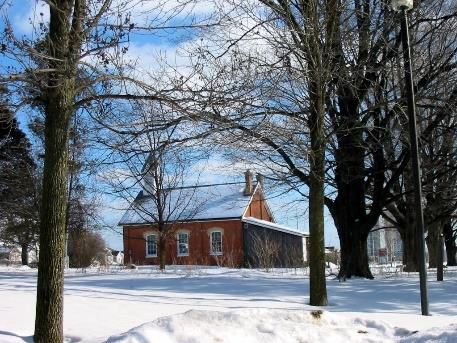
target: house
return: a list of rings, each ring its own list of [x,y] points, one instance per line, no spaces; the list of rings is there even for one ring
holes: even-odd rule
[[[106,266],[113,264],[113,258],[112,249],[108,248],[104,248],[103,253],[102,252],[98,258],[103,265],[108,265]]]
[[[0,261],[7,264],[12,263],[21,263],[21,249],[18,247],[1,244],[0,247]]]
[[[22,261],[22,250],[20,246],[7,244],[3,242],[0,242],[0,263],[15,264],[20,264]],[[36,263],[38,260],[38,247],[31,247],[28,251],[28,263]]]
[[[245,182],[188,187],[169,190],[170,212],[167,217],[170,222],[174,221],[173,236],[166,241],[166,264],[222,265],[235,267],[246,266],[261,267],[262,255],[268,255],[274,266],[303,266],[304,248],[303,241],[309,236],[276,223],[274,217],[269,207],[262,188],[263,178],[259,173],[254,183],[252,173],[248,170],[245,174]],[[147,193],[140,192],[118,224],[123,227],[124,263],[147,264],[159,264],[158,237],[159,233],[153,219],[144,209],[153,209],[154,205]],[[178,198],[186,198],[186,193],[190,203],[196,206],[189,210],[178,203]]]
[[[122,251],[118,251],[118,250],[111,249],[112,259],[112,263],[115,264],[124,264],[124,255]]]

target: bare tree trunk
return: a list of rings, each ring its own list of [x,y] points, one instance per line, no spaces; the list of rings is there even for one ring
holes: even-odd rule
[[[310,305],[317,306],[326,306],[328,303],[326,287],[325,270],[325,252],[324,229],[324,190],[325,168],[325,136],[323,122],[324,118],[323,105],[323,96],[318,89],[313,89],[314,93],[310,96],[315,98],[312,106],[310,122],[311,144],[310,173],[309,202],[310,255]]]
[[[443,276],[444,272],[443,268],[444,263],[444,259],[443,248],[444,250],[443,241],[443,235],[440,233],[438,240],[437,263],[438,261],[437,270],[437,281],[443,281]]]
[[[428,226],[428,235],[426,241],[427,246],[428,250],[429,262],[429,268],[435,268],[438,266],[439,242],[441,231],[441,224],[442,223],[438,222],[436,223],[432,223],[434,224]]]
[[[36,342],[63,342],[63,269],[66,201],[67,148],[68,134],[68,120],[60,120],[68,114],[61,107],[62,102],[65,103],[65,87],[57,87],[50,91],[46,120],[46,147],[43,180],[42,207],[40,229],[40,252],[38,276],[35,330],[34,338]]]
[[[24,244],[26,243],[22,244],[21,245],[21,261],[22,265],[28,265],[28,244]]]
[[[417,240],[415,226],[408,224],[406,228],[400,229],[399,230],[402,239],[403,245],[403,259],[404,271],[409,272],[418,272],[417,251]]]
[[[163,271],[165,270],[166,260],[166,241],[165,237],[161,234],[159,236],[159,258],[160,270]]]
[[[457,247],[454,234],[452,227],[451,220],[449,220],[444,224],[443,229],[443,231],[446,249],[447,259],[447,266],[457,266],[457,261],[456,257],[457,251]]]
[[[353,276],[362,277],[370,279],[374,278],[369,268],[369,264],[367,248],[367,240],[368,234],[362,233],[355,229],[350,230],[345,228],[340,234],[341,262],[340,271],[338,277],[341,279],[349,278]]]
[[[49,66],[57,71],[49,74],[47,87],[45,91],[45,154],[43,176],[43,185],[40,230],[40,253],[38,274],[36,312],[34,340],[38,342],[59,343],[63,342],[63,273],[66,207],[67,203],[67,175],[68,171],[67,160],[69,132],[69,121],[73,111],[73,107],[76,67],[76,62],[74,46],[70,46],[70,40],[75,46],[82,37],[76,33],[81,32],[82,9],[85,5],[85,1],[56,0],[50,2],[50,20],[48,44],[49,54],[52,58],[49,62]],[[73,25],[69,25],[72,13],[75,17]],[[71,39],[71,29],[75,36]],[[77,8],[72,7],[77,4]]]

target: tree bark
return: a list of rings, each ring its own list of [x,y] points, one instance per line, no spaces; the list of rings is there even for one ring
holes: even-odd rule
[[[324,229],[324,191],[325,169],[325,136],[323,124],[324,117],[323,106],[323,94],[319,91],[320,85],[314,85],[311,96],[315,98],[311,110],[310,124],[311,142],[310,171],[309,204],[310,251],[310,305],[317,306],[326,306],[328,303],[326,287],[325,270],[325,252]]]
[[[366,174],[365,165],[365,153],[362,126],[354,109],[358,108],[358,101],[354,97],[352,90],[342,87],[339,91],[340,114],[344,119],[338,128],[337,135],[338,146],[336,150],[336,167],[335,178],[338,194],[333,203],[329,208],[339,235],[341,250],[341,267],[339,273],[339,279],[351,278],[352,276],[373,279],[369,266],[367,251],[367,239],[369,231],[375,226],[381,213],[378,198],[380,194],[373,193],[373,202],[371,211],[367,214],[367,191],[364,179]],[[382,158],[382,154],[375,157],[375,164],[378,157]],[[380,183],[382,189],[383,180]]]
[[[159,236],[159,258],[160,270],[163,271],[165,270],[166,260],[166,241],[165,237],[161,234]]]
[[[443,276],[444,272],[443,268],[444,263],[443,244],[443,237],[441,233],[440,234],[438,240],[437,263],[438,261],[437,270],[437,281],[443,281]]]
[[[36,342],[47,342],[51,343],[63,341],[63,269],[65,226],[67,160],[68,120],[60,120],[67,115],[60,105],[66,98],[64,91],[65,87],[57,87],[51,91],[47,108],[46,125],[46,144],[43,180],[42,207],[40,229],[40,252],[38,276],[35,330],[34,338]]]
[[[446,250],[447,264],[447,266],[457,266],[457,261],[456,257],[457,251],[456,238],[453,231],[452,226],[451,220],[448,220],[443,226],[443,231]]]
[[[373,279],[374,278],[370,270],[367,249],[367,242],[368,234],[355,228],[351,229],[347,228],[342,230],[341,227],[338,231],[340,236],[341,260],[341,265],[338,277],[344,280],[347,278],[356,277],[361,277],[369,279]]]
[[[21,261],[22,265],[28,265],[28,244],[21,244]]]
[[[76,35],[71,40],[70,33],[82,30],[80,24],[83,16],[80,9],[85,6],[84,1],[75,2],[79,8],[73,8],[74,1],[66,0],[54,1],[50,5],[50,20],[48,44],[49,54],[52,58],[49,61],[49,67],[57,70],[49,74],[44,96],[45,100],[45,156],[44,160],[42,202],[40,229],[40,253],[38,273],[36,311],[34,338],[35,342],[60,343],[64,341],[63,330],[63,272],[65,233],[65,224],[67,197],[67,179],[68,169],[67,160],[70,118],[73,113],[73,107],[77,54],[73,49],[81,37]],[[75,17],[72,27],[70,20],[72,13]]]
[[[428,235],[426,241],[427,246],[428,250],[429,262],[429,268],[437,268],[438,265],[439,243],[441,231],[441,223],[437,222],[438,223],[432,223],[434,224],[428,226]]]
[[[400,229],[399,230],[402,239],[403,245],[403,259],[404,271],[409,272],[417,272],[418,270],[417,246],[417,242],[416,231],[414,225],[408,224],[406,228]]]

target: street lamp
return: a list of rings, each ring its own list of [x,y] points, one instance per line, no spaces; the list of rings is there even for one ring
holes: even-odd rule
[[[405,72],[406,89],[407,93],[408,115],[410,139],[410,144],[412,165],[414,184],[414,192],[415,202],[418,246],[421,302],[422,315],[429,315],[427,288],[427,278],[425,262],[425,250],[424,227],[424,223],[422,203],[422,190],[420,172],[420,164],[418,152],[418,144],[416,122],[416,117],[414,91],[413,78],[409,37],[408,18],[407,11],[413,8],[413,0],[392,0],[392,6],[394,10],[401,13],[401,31]]]

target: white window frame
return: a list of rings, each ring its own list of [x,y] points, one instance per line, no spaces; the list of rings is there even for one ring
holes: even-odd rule
[[[146,243],[146,257],[157,257],[158,248],[157,239],[157,234],[152,233],[148,233],[150,234],[145,235]],[[149,243],[148,239],[150,236],[154,236],[155,246],[156,247],[155,249],[156,253],[154,254],[149,254],[148,243]]]
[[[189,233],[187,232],[178,232],[176,238],[177,236],[177,256],[180,257],[185,256],[189,256]],[[181,244],[185,244],[187,248],[187,253],[180,253],[180,246]],[[186,235],[186,242],[188,243],[180,243],[180,235]]]
[[[214,230],[210,232],[210,255],[215,256],[219,256],[223,255],[223,231],[221,230]],[[216,234],[214,233],[219,233],[220,235],[220,251],[215,252],[213,249],[213,234]]]

